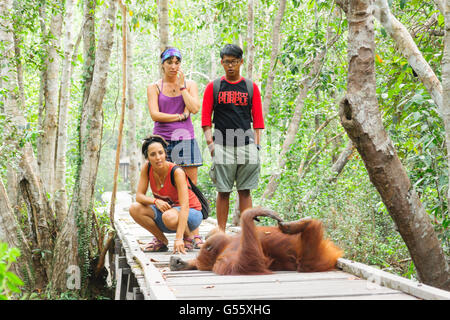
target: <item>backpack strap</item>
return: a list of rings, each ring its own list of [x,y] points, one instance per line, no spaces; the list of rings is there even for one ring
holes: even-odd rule
[[[172,167],[170,174],[170,178],[172,185],[176,187],[175,179],[174,177],[174,173],[176,169],[181,168],[180,166],[176,165]]]
[[[172,185],[176,187],[174,175],[175,170],[179,168],[183,169],[180,166],[176,165],[174,166],[173,166],[171,170],[170,177]],[[192,187],[193,183],[189,176],[186,173],[186,176],[188,180],[189,184],[187,188],[192,190],[191,185]],[[183,170],[184,172],[184,169]]]
[[[216,105],[218,100],[218,96],[220,88],[221,78],[216,78],[213,82],[213,109]]]
[[[250,79],[244,78],[246,84],[247,90],[249,94],[249,105],[253,106],[252,105],[253,91],[253,81]]]

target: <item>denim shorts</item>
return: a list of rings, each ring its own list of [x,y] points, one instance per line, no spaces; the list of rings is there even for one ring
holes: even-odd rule
[[[188,139],[186,140],[168,140],[168,146],[167,150],[168,158],[167,160],[181,166],[190,166],[195,167],[202,166],[202,159],[201,152],[196,139]]]
[[[190,231],[197,229],[200,225],[203,219],[203,216],[201,211],[191,208],[190,207],[189,212],[187,224],[188,226]],[[176,233],[176,230],[171,230],[166,227],[162,219],[163,212],[162,212],[154,205],[150,205],[153,210],[155,214],[154,220],[161,231],[165,233]],[[179,212],[181,207],[177,206],[179,207],[173,207],[173,208],[178,210]]]

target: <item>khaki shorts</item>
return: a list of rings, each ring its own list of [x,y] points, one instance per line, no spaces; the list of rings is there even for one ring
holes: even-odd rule
[[[260,162],[259,151],[254,143],[238,147],[215,144],[214,151],[213,162],[209,174],[218,192],[231,192],[236,181],[236,190],[247,190],[256,189],[259,181],[260,167]]]

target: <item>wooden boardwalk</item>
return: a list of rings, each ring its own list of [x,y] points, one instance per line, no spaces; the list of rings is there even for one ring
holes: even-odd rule
[[[168,234],[169,244],[169,252],[161,253],[144,253],[141,249],[142,245],[150,241],[152,237],[150,233],[135,223],[128,213],[131,197],[125,192],[118,192],[114,222],[117,231],[116,252],[114,266],[116,283],[116,300],[172,300],[176,299],[189,300],[271,300],[284,299],[333,300],[340,299],[363,300],[389,300],[450,299],[450,292],[441,290],[378,270],[369,266],[344,259],[339,260],[338,267],[335,271],[311,273],[279,272],[269,275],[245,276],[222,276],[198,270],[174,272],[169,270],[169,261],[172,254],[173,234]],[[214,218],[203,221],[200,227],[200,234],[204,236],[216,226]],[[194,258],[198,253],[198,249],[181,256],[185,259]]]

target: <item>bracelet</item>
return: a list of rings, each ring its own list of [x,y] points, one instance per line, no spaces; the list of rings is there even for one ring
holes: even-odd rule
[[[159,200],[155,198],[153,202],[154,205],[156,205],[156,201]]]
[[[182,121],[182,117],[181,114],[178,114],[179,121]]]
[[[183,241],[183,239],[174,239],[174,241]]]
[[[180,91],[182,91],[186,89],[185,85],[184,87],[182,87],[181,86]]]

